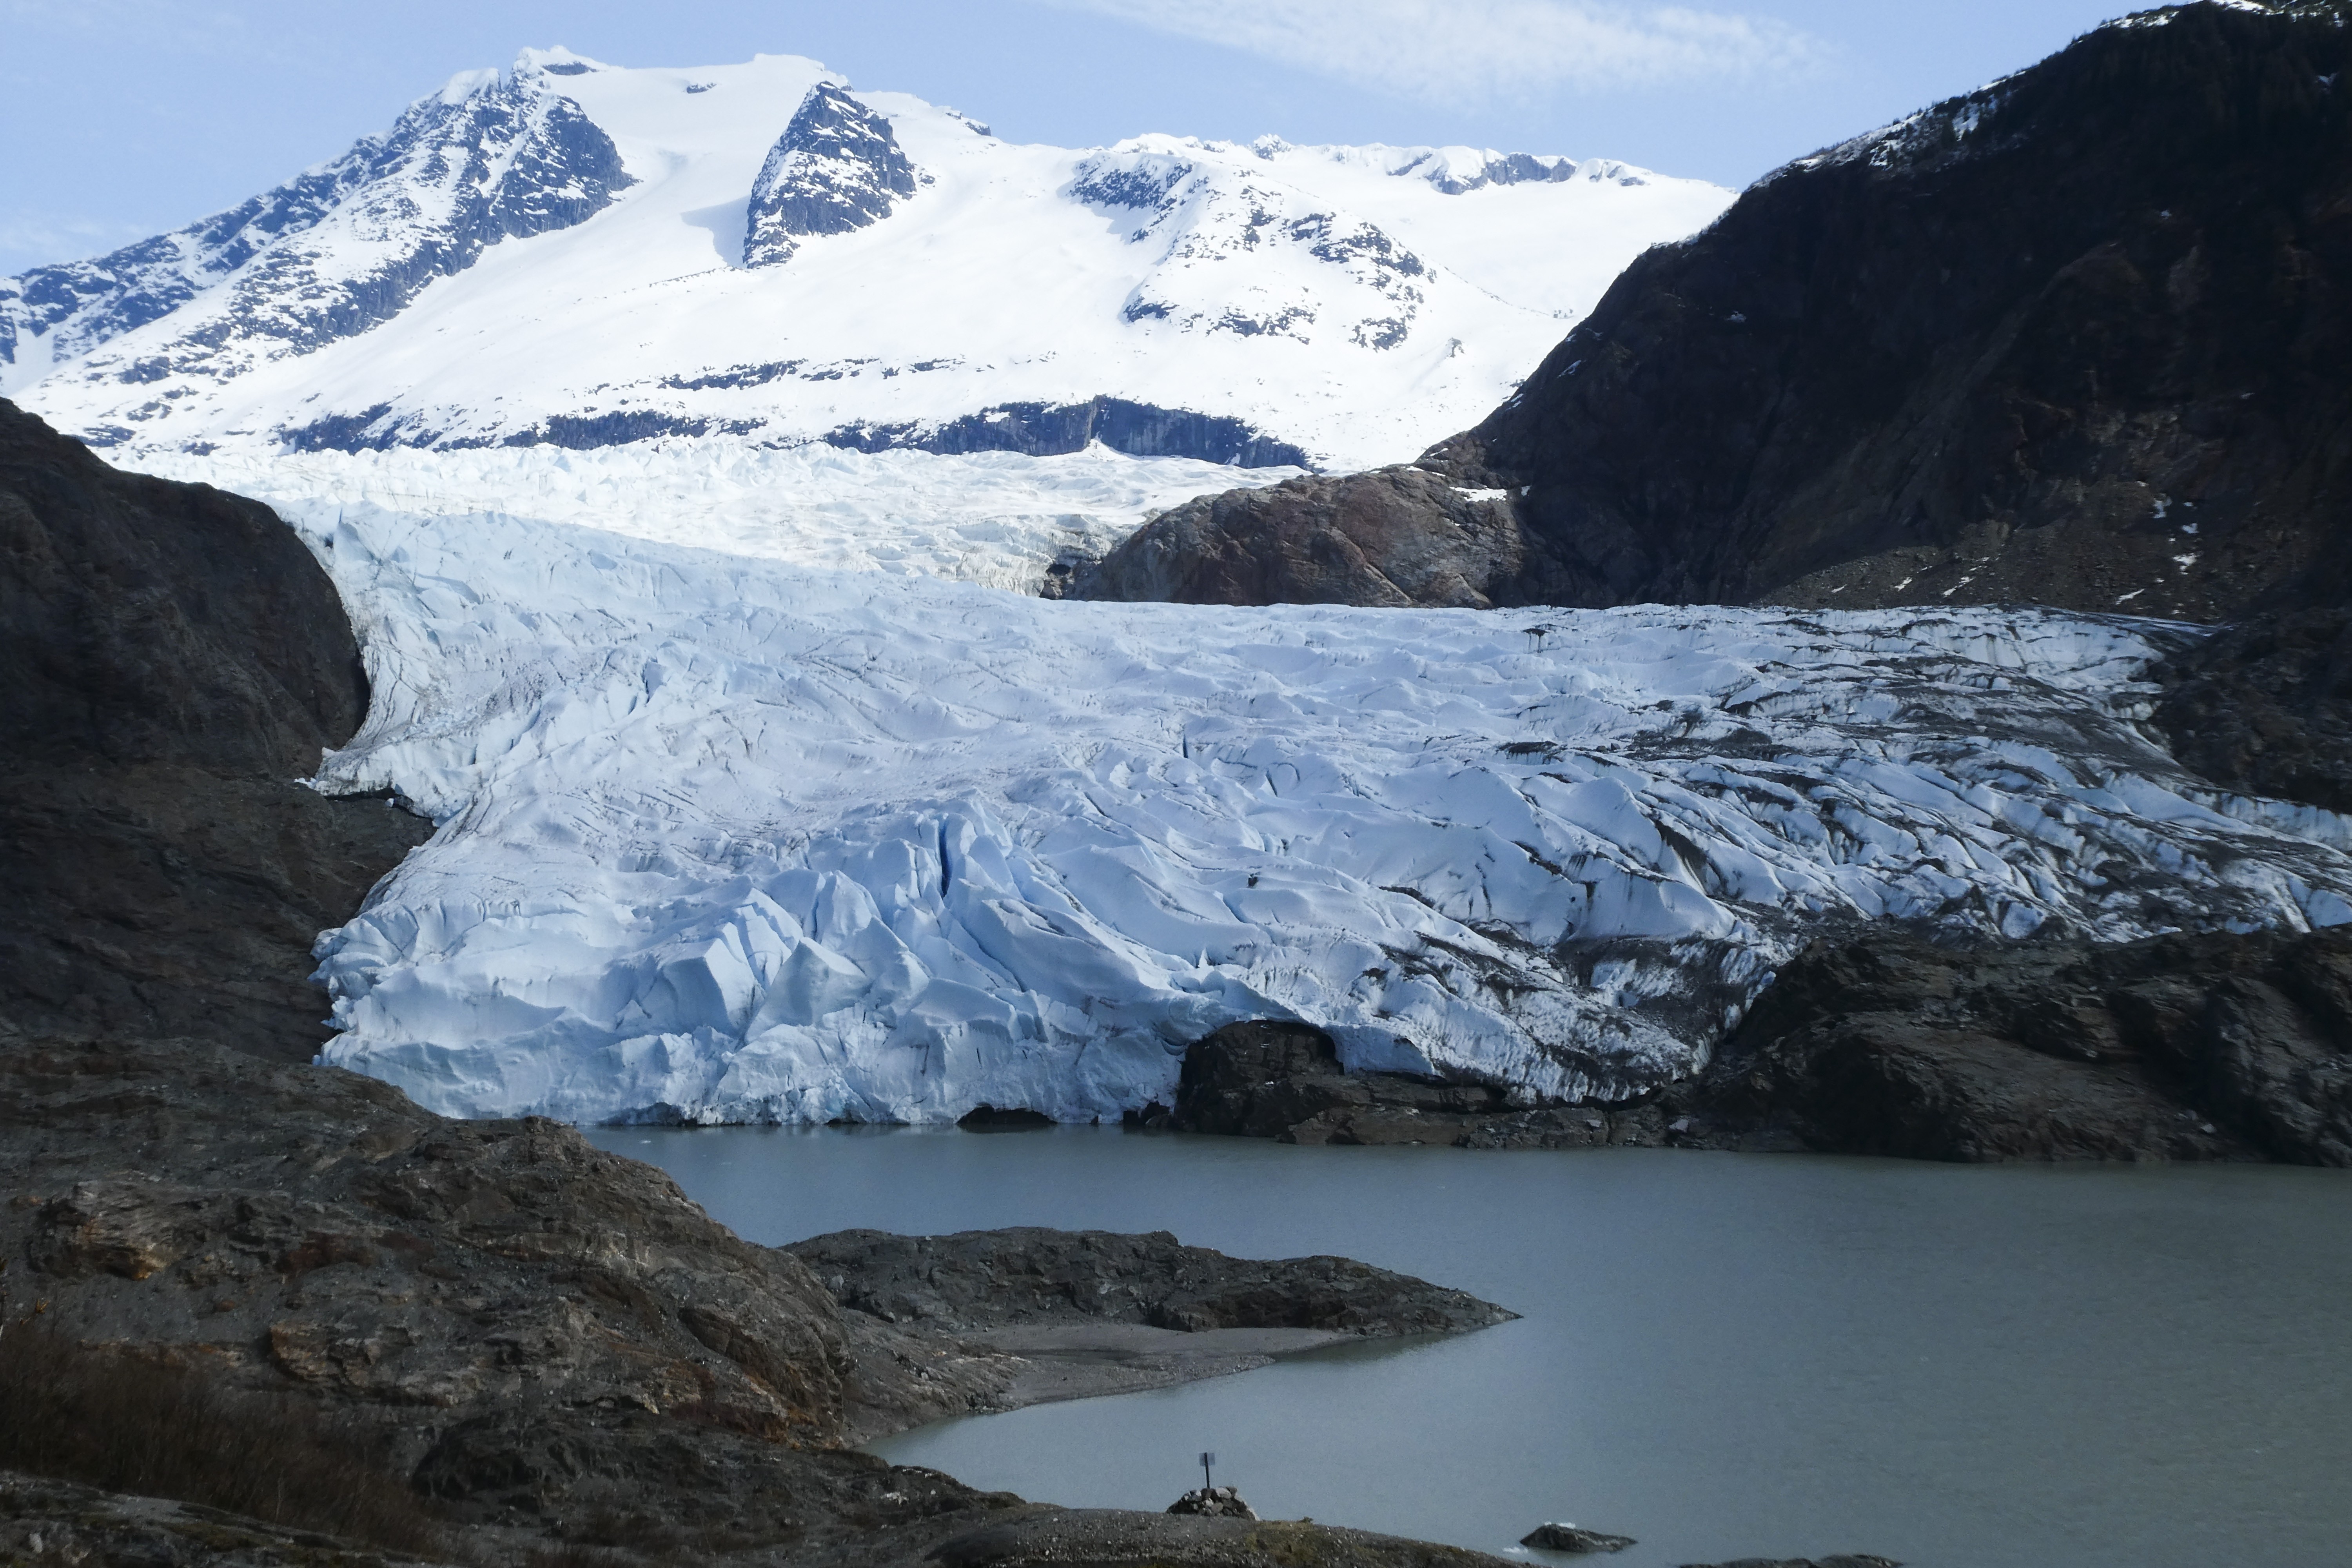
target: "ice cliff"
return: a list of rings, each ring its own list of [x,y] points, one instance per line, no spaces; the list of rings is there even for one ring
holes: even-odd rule
[[[1979,610],[1825,614],[1650,608],[1584,613],[1245,610],[1045,603],[933,578],[835,574],[494,513],[441,516],[278,496],[326,559],[363,636],[376,697],[367,728],[323,768],[325,788],[401,790],[441,827],[319,952],[344,1031],[329,1056],[451,1113],[785,1121],[949,1119],[983,1102],[1087,1120],[1169,1097],[1183,1045],[1234,1018],[1296,1016],[1331,1028],[1354,1063],[1472,1075],[1545,1096],[1623,1095],[1682,1072],[1807,934],[1843,921],[1890,918],[2016,939],[2055,928],[2114,939],[2181,926],[2340,923],[2352,916],[2346,827],[2204,795],[2135,728],[2134,672],[2177,632],[2155,623]]]

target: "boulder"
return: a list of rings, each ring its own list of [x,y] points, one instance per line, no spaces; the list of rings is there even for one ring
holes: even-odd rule
[[[1521,1545],[1554,1552],[1581,1554],[1616,1552],[1636,1544],[1634,1538],[1591,1531],[1565,1522],[1545,1522],[1521,1539]]]

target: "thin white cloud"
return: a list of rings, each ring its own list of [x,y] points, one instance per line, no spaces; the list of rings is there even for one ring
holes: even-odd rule
[[[1111,16],[1164,33],[1221,45],[1391,93],[1435,100],[1514,97],[1560,88],[1588,90],[1718,82],[1733,79],[1784,79],[1811,73],[1824,61],[1827,47],[1792,26],[1773,19],[1676,6],[1633,6],[1579,0],[1045,0],[1048,4]]]
[[[96,255],[144,237],[160,230],[77,215],[17,210],[0,210],[0,277],[12,276],[42,265]]]

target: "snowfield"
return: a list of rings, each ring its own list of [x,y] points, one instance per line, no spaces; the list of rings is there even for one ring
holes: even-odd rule
[[[1285,467],[1243,468],[1182,458],[1128,457],[1097,445],[1070,455],[1036,458],[1002,450],[948,456],[901,450],[868,454],[816,445],[778,450],[724,437],[672,437],[575,452],[548,447],[299,453],[271,456],[156,454],[139,465],[145,471],[212,484],[296,511],[331,503],[443,518],[486,512],[605,529],[646,541],[688,545],[819,569],[941,576],[1034,595],[1058,556],[1103,554],[1158,512],[1202,494],[1276,484],[1305,470]]]
[[[983,1103],[1087,1120],[1171,1098],[1183,1046],[1229,1020],[1298,1016],[1331,1029],[1351,1064],[1472,1074],[1546,1096],[1620,1095],[1694,1068],[1717,1034],[1807,936],[1843,921],[1896,917],[2013,938],[2058,928],[2116,940],[2169,928],[2352,921],[2352,823],[2202,794],[2131,726],[2137,669],[2177,631],[2155,624],[1983,609],[1823,615],[1711,609],[1478,613],[1063,605],[929,576],[827,571],[491,510],[435,513],[287,485],[272,498],[327,561],[362,634],[376,695],[366,729],[321,769],[323,789],[399,791],[441,826],[319,951],[342,1032],[324,1058],[392,1081],[443,1113],[705,1121],[948,1120]]]

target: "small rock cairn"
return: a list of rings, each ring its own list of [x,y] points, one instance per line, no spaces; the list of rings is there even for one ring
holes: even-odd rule
[[[1231,1518],[1255,1521],[1258,1517],[1234,1487],[1205,1486],[1184,1494],[1165,1511],[1171,1514]]]

